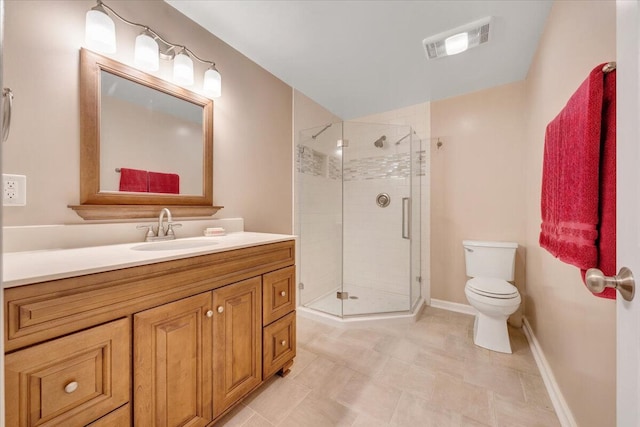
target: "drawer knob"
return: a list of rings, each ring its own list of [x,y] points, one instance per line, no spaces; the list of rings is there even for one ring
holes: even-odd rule
[[[212,317],[214,313],[213,310],[209,310],[206,312],[206,316],[210,318]]]
[[[224,307],[222,306],[218,306],[217,309],[218,313],[223,313],[224,311]]]
[[[74,381],[73,381],[69,383],[64,387],[64,391],[69,394],[72,393],[77,390],[78,386],[78,382]]]
[[[281,346],[285,346],[286,345],[286,341],[284,340],[281,341]]]
[[[281,291],[280,294],[280,296],[284,297],[285,295],[286,297],[286,292],[285,291]]]

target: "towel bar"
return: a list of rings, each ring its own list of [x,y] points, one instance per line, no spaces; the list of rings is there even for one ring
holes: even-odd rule
[[[617,66],[617,62],[616,64],[615,60],[604,65],[602,69],[603,73],[605,73],[605,74],[610,72],[616,70]]]

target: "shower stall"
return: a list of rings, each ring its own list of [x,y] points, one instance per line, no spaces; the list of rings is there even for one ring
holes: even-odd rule
[[[353,318],[360,320],[374,316],[411,316],[422,305],[421,288],[421,184],[425,173],[426,157],[421,141],[409,126],[371,123],[339,122],[300,131],[296,138],[296,227],[299,238],[297,258],[299,307],[302,312],[346,320]]]

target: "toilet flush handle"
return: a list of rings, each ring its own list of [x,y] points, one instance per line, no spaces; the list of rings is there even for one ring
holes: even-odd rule
[[[627,301],[631,301],[633,299],[635,291],[635,282],[631,270],[626,267],[622,267],[617,276],[605,276],[602,271],[596,268],[591,268],[587,270],[585,277],[585,281],[588,288],[592,293],[601,293],[604,289],[608,287],[617,289],[622,297]]]

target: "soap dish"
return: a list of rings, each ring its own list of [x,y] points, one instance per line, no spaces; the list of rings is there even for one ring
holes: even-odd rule
[[[222,236],[226,235],[226,232],[224,228],[218,227],[215,227],[211,228],[206,228],[204,231],[204,236],[207,237]]]

